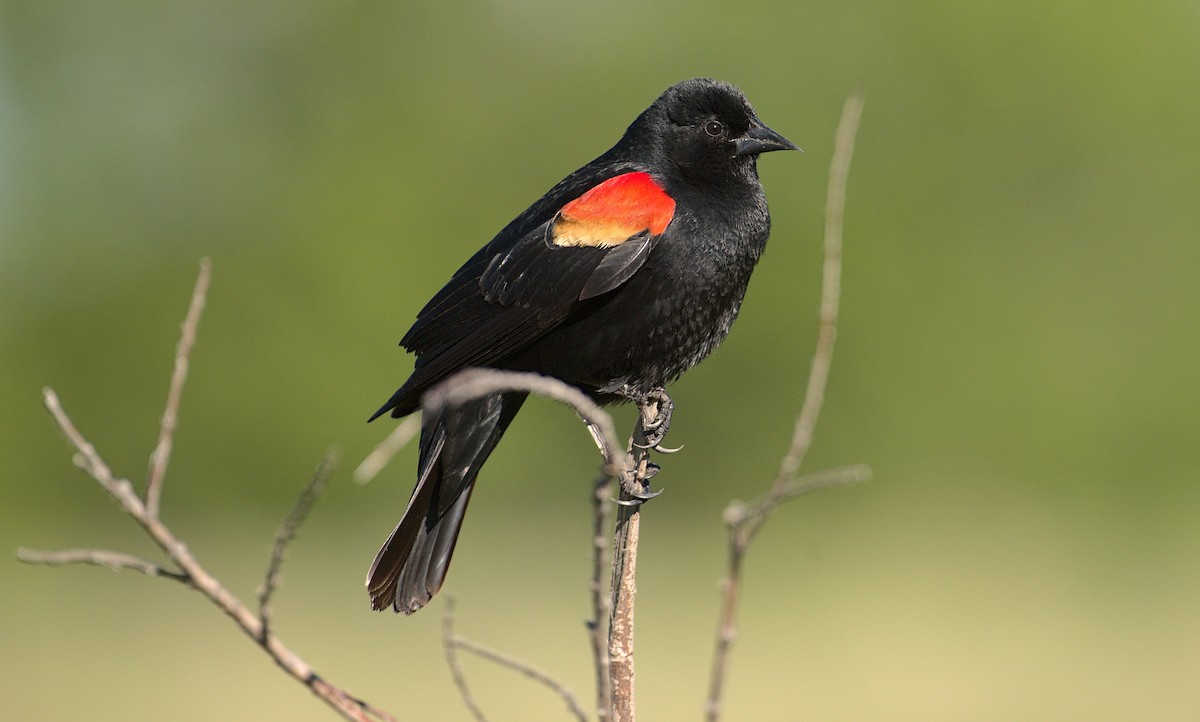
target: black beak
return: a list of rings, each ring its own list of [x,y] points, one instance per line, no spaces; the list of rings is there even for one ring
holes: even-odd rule
[[[755,155],[766,152],[781,150],[795,150],[800,151],[801,149],[793,143],[760,122],[756,122],[745,134],[735,140],[735,155]]]

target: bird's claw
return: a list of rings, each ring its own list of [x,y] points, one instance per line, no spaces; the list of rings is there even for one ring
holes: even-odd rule
[[[627,472],[621,475],[620,482],[621,489],[625,498],[616,500],[618,504],[625,506],[637,506],[661,494],[663,490],[655,491],[650,491],[648,480],[658,473],[660,467],[656,464],[648,461],[644,474],[638,474]]]
[[[651,450],[661,454],[669,455],[676,453],[684,448],[682,444],[678,447],[670,448],[661,446],[661,444],[641,444],[634,442],[633,446],[638,449],[645,450]]]
[[[645,502],[661,493],[661,491],[646,496],[628,499],[614,499],[613,502],[620,506],[631,507],[638,507],[645,503]]]
[[[620,506],[633,507],[638,507],[647,501],[661,495],[662,489],[652,492],[638,492],[632,495],[627,489],[626,492],[632,498],[615,499],[614,502]]]

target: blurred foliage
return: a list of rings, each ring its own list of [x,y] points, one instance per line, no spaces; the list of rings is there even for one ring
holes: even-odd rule
[[[280,632],[323,673],[405,718],[467,719],[440,664],[437,607],[409,620],[370,613],[360,580],[413,482],[411,449],[373,486],[355,487],[348,473],[392,423],[362,423],[411,368],[395,343],[422,304],[458,264],[550,185],[609,146],[632,118],[672,81],[705,74],[740,84],[768,123],[806,148],[806,156],[767,156],[760,165],[773,207],[775,235],[729,342],[673,388],[678,407],[672,440],[689,448],[664,463],[665,495],[648,510],[640,578],[639,693],[645,719],[693,719],[699,714],[723,561],[720,509],[765,487],[788,440],[813,343],[825,174],[840,106],[848,90],[863,88],[868,104],[849,187],[843,327],[811,468],[862,461],[875,468],[875,483],[807,498],[774,518],[753,552],[728,701],[731,719],[964,720],[1185,720],[1200,716],[1200,646],[1199,331],[1200,205],[1200,7],[1194,2],[771,2],[557,3],[460,1],[361,5],[323,0],[167,3],[0,2],[0,404],[4,405],[0,547],[99,545],[152,553],[97,489],[70,466],[69,453],[40,406],[39,389],[49,384],[117,472],[141,480],[155,436],[175,340],[199,257],[212,256],[215,272],[164,498],[165,516],[236,593],[252,596],[275,528],[327,446],[339,445],[346,463],[292,551],[275,609]],[[325,711],[276,671],[218,615],[171,584],[91,570],[21,567],[9,556],[0,608],[5,716],[14,719],[329,719]],[[448,586],[460,596],[460,631],[558,672],[586,699],[591,685],[583,630],[591,443],[566,410],[532,402],[487,467]],[[561,719],[558,702],[505,672],[469,664],[481,701],[502,718]]]

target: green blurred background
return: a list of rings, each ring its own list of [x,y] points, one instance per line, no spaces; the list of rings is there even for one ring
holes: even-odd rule
[[[848,191],[843,318],[828,399],[808,468],[869,462],[874,482],[807,498],[775,516],[753,549],[727,699],[730,720],[1192,720],[1200,718],[1200,322],[1200,6],[1196,2],[942,1],[576,3],[462,0],[422,4],[279,0],[175,3],[2,2],[0,16],[0,398],[4,411],[0,516],[0,690],[6,719],[323,720],[331,716],[196,596],[171,583],[91,568],[47,569],[17,564],[15,547],[105,546],[153,556],[154,549],[72,463],[39,400],[47,384],[118,473],[140,481],[155,437],[179,326],[200,256],[212,256],[215,277],[194,360],[164,500],[164,517],[234,592],[252,599],[277,525],[327,447],[340,447],[345,462],[293,548],[275,604],[278,631],[322,673],[405,719],[464,719],[438,647],[440,603],[412,619],[370,613],[361,580],[407,498],[416,461],[410,448],[371,486],[355,486],[349,472],[394,423],[363,424],[412,367],[396,343],[422,304],[472,251],[558,179],[608,147],[659,91],[685,76],[712,75],[742,86],[766,122],[805,148],[806,155],[768,155],[760,165],[774,213],[774,236],[729,342],[673,388],[678,408],[671,441],[688,445],[659,476],[668,493],[648,507],[640,565],[638,688],[643,719],[697,719],[701,708],[723,564],[722,507],[763,490],[787,444],[814,341],[824,189],[834,129],[845,95],[861,87],[868,102]],[[566,409],[533,401],[486,468],[447,589],[459,597],[459,631],[556,672],[587,701],[592,687],[585,635],[589,484],[597,464],[588,437]],[[561,704],[523,678],[467,659],[480,702],[500,719],[562,719]]]

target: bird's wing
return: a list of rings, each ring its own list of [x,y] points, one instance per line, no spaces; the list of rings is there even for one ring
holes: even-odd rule
[[[646,172],[630,172],[607,178],[563,205],[551,218],[507,244],[491,243],[466,263],[424,309],[401,343],[419,356],[413,375],[379,412],[395,407],[397,413],[409,413],[426,388],[465,367],[490,365],[523,348],[562,322],[580,303],[618,288],[639,269],[672,219],[676,203]]]
[[[631,172],[612,177],[596,185],[563,206],[554,217],[505,252],[491,258],[479,281],[486,300],[503,305],[529,306],[585,300],[614,289],[630,277],[647,257],[653,241],[661,235],[673,217],[675,202],[646,172]]]

